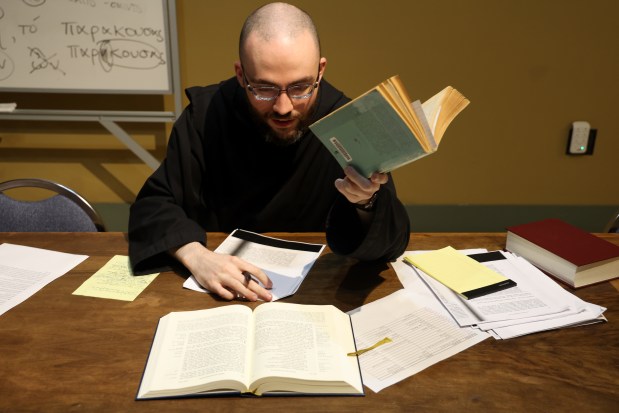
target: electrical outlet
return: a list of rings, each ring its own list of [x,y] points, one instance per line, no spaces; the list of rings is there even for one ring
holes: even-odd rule
[[[589,143],[589,138],[591,130],[590,124],[585,121],[576,121],[572,123],[572,128],[569,135],[567,153],[575,155],[580,155],[588,153]]]

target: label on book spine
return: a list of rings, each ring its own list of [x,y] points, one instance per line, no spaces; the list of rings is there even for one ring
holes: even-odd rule
[[[331,139],[330,137],[330,141],[336,149],[342,156],[345,160],[347,162],[351,162],[353,159],[336,137],[332,137]]]

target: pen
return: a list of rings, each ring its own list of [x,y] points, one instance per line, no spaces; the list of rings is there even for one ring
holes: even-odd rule
[[[260,285],[260,283],[251,273],[247,271],[243,271],[242,274],[244,275],[245,279],[245,285],[248,285],[250,281],[254,280],[253,281]]]

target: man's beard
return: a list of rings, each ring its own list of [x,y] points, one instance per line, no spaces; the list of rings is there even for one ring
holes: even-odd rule
[[[293,144],[299,141],[307,129],[307,125],[304,125],[304,121],[305,120],[301,119],[297,128],[292,131],[288,132],[284,137],[280,135],[263,120],[262,121],[264,127],[263,136],[266,142],[272,144],[276,146],[288,146]]]
[[[278,146],[289,146],[299,141],[307,131],[310,123],[309,119],[310,119],[316,105],[315,101],[308,110],[305,116],[301,116],[298,112],[293,112],[285,116],[279,115],[273,112],[269,112],[266,116],[259,113],[257,111],[254,107],[250,105],[250,112],[253,118],[266,142]],[[294,130],[288,131],[283,135],[271,127],[266,120],[271,118],[281,120],[298,119],[299,121],[297,126]],[[298,114],[296,117],[294,113]]]

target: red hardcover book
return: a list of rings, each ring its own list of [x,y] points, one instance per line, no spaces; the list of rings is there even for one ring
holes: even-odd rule
[[[609,242],[558,219],[547,219],[540,221],[508,227],[506,247],[507,250],[523,257],[544,271],[575,288],[612,279],[619,277],[619,247]]]

